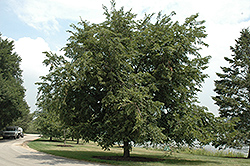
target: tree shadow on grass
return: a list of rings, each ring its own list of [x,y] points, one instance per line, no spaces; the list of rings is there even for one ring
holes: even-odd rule
[[[218,165],[221,164],[220,162],[212,161],[196,160],[188,160],[184,159],[172,158],[168,158],[170,159],[166,159],[162,162],[168,164],[186,165],[201,165],[214,164]]]
[[[123,161],[134,163],[132,162],[157,162],[167,164],[190,165],[201,165],[211,163],[216,164],[220,164],[219,162],[211,161],[194,160],[190,160],[175,158],[156,158],[144,157],[136,156],[138,157],[133,156],[131,157],[125,158],[121,156],[93,156],[93,158],[95,158],[103,160]]]
[[[63,140],[56,140],[42,139],[37,139],[32,142],[63,142]]]
[[[119,154],[108,152],[103,152],[97,151],[99,152],[89,151],[70,151],[70,153],[66,150],[45,150],[47,151],[43,151],[43,152],[59,156],[76,159],[94,162],[104,163],[113,164],[118,165],[116,164],[122,165],[126,165],[129,163],[130,165],[134,163],[137,165],[143,165],[143,163],[159,163],[166,164],[187,165],[200,165],[215,164],[219,166],[220,162],[213,161],[195,160],[183,159],[175,157],[168,157],[152,156],[152,157],[136,155],[137,156],[132,156],[128,158],[124,158]]]
[[[226,156],[222,158],[236,159],[250,159],[246,157],[232,157]]]

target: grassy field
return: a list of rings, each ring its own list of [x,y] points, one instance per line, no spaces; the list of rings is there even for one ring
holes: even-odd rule
[[[130,165],[128,166],[136,165],[151,166],[151,165],[155,166],[172,165],[178,166],[179,165],[194,165],[215,166],[219,165],[224,166],[250,166],[250,160],[242,158],[223,157],[213,156],[208,154],[204,155],[196,155],[194,151],[190,152],[185,151],[183,152],[175,152],[171,155],[164,151],[151,149],[139,148],[134,148],[130,155],[133,157],[154,158],[161,159],[153,162],[143,162],[121,161],[117,161],[94,158],[94,156],[122,156],[123,150],[119,147],[114,147],[109,151],[104,151],[96,144],[92,142],[78,145],[71,141],[67,141],[67,145],[71,147],[62,147],[63,142],[59,141],[55,141],[51,142],[43,139],[40,139],[35,141],[28,143],[28,146],[39,151],[59,156],[76,159],[94,162],[104,163],[114,165]],[[201,152],[197,153],[201,154]],[[229,156],[233,156],[232,154]]]

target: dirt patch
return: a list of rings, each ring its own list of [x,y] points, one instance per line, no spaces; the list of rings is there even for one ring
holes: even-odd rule
[[[164,161],[164,159],[155,158],[139,157],[128,157],[126,158],[122,156],[96,156],[92,157],[95,158],[107,160],[121,161],[125,161],[140,162],[155,162]]]
[[[56,146],[63,147],[74,147],[71,145],[58,145]]]

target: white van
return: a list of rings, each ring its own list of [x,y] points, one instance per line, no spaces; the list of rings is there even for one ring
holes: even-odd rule
[[[10,127],[6,127],[2,134],[4,139],[10,138],[14,138],[14,139],[25,136],[23,134],[23,129],[21,127],[15,126],[8,126]]]

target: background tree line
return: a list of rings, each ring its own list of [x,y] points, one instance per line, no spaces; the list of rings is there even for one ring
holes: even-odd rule
[[[32,119],[32,115],[30,115],[29,107],[25,99],[25,89],[22,84],[23,83],[22,76],[22,70],[20,69],[21,57],[14,52],[14,42],[7,39],[3,39],[3,38],[0,32],[0,130],[1,130],[8,125],[15,125],[23,127],[24,130],[28,128],[28,124]]]

